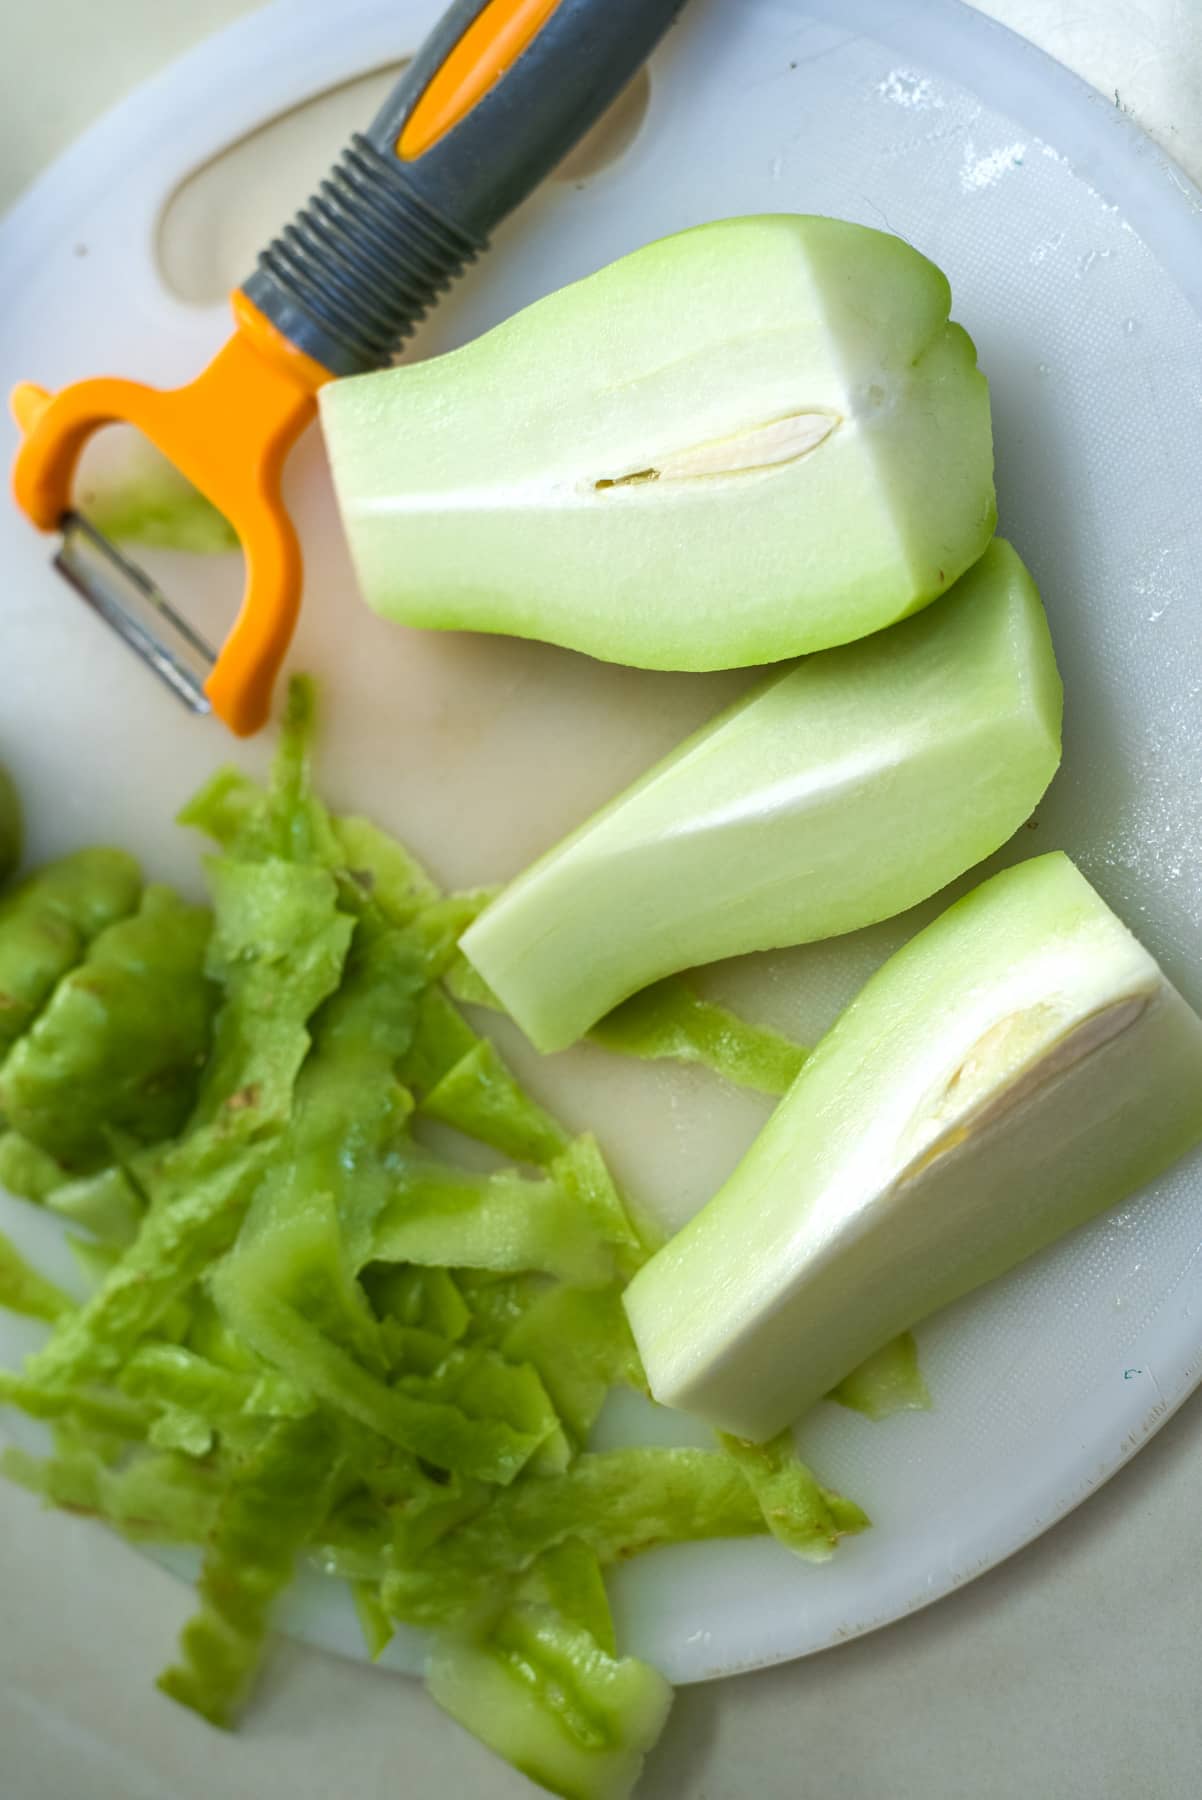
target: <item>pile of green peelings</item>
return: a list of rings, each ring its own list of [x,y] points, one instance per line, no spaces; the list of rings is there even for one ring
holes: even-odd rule
[[[231,769],[214,776],[180,817],[213,840],[207,909],[150,885],[120,851],[82,851],[27,879],[0,903],[0,1186],[66,1220],[93,1288],[77,1305],[0,1240],[0,1304],[48,1323],[48,1336],[19,1371],[0,1371],[0,1402],[44,1422],[54,1442],[44,1459],[6,1448],[0,1470],[56,1505],[93,1514],[131,1537],[200,1547],[199,1605],[159,1686],[218,1726],[232,1723],[264,1656],[274,1602],[304,1563],[352,1584],[369,1649],[379,1656],[399,1623],[428,1632],[430,1694],[467,1728],[552,1793],[588,1800],[628,1795],[669,1711],[668,1683],[617,1646],[603,1576],[608,1565],[670,1542],[771,1533],[792,1553],[817,1561],[869,1522],[855,1504],[826,1490],[797,1458],[791,1442],[590,1451],[590,1433],[611,1388],[646,1389],[621,1306],[621,1289],[656,1246],[652,1229],[626,1205],[592,1136],[572,1137],[518,1085],[490,1040],[474,1031],[452,994],[487,1003],[467,982],[456,944],[484,897],[443,894],[404,849],[364,819],[331,817],[310,787],[311,687],[294,681],[278,759],[266,790]],[[612,1050],[704,1062],[729,1078],[780,1093],[804,1053],[702,1001],[674,980],[597,1029]],[[872,1416],[925,1399],[910,1343],[902,1341],[835,1396]],[[439,1121],[496,1153],[484,1174],[424,1144],[421,1121]]]

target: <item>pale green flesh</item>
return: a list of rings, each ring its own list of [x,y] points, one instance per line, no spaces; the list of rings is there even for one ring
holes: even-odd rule
[[[1202,1139],[1202,1023],[1066,857],[1058,853],[1004,871],[953,907],[880,969],[818,1048],[760,1138],[718,1196],[636,1276],[624,1298],[655,1398],[751,1439],[767,1438],[801,1414],[884,1342],[1146,1184]]]
[[[941,594],[985,549],[995,520],[989,395],[969,337],[948,319],[950,293],[941,272],[897,237],[832,219],[771,214],[704,226],[657,243],[534,305],[469,346],[436,360],[327,385],[320,405],[339,501],[364,593],[373,609],[413,625],[490,631],[548,640],[612,661],[653,668],[700,669],[754,665],[850,641],[897,620]]]
[[[1032,580],[1011,546],[996,540],[978,564],[938,603],[882,635],[805,659],[715,720],[511,885],[466,932],[461,945],[475,968],[542,1051],[564,1048],[632,993],[669,973],[731,955],[827,938],[895,914],[925,898],[997,848],[1025,821],[1059,763],[1062,693],[1043,608]]]

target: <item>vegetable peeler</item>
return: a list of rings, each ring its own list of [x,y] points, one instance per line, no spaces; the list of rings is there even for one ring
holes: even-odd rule
[[[398,81],[365,134],[355,134],[313,197],[260,255],[255,271],[232,295],[234,334],[195,380],[169,391],[107,376],[78,382],[53,395],[29,382],[16,387],[10,402],[23,438],[12,471],[16,502],[40,530],[62,532],[55,567],[193,712],[216,714],[239,736],[258,731],[269,715],[273,685],[299,615],[303,571],[299,541],[281,500],[281,476],[289,450],[315,415],[317,391],[326,381],[386,366],[438,298],[483,251],[495,226],[530,194],[615,100],[682,9],[686,0],[456,0]],[[116,422],[135,426],[227,517],[242,543],[247,575],[240,609],[224,645],[216,652],[173,606],[153,581],[71,506],[72,479],[83,448],[94,432]]]

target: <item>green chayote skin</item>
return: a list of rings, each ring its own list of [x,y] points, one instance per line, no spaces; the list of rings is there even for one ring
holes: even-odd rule
[[[135,910],[142,885],[137,862],[123,851],[91,848],[70,855],[37,872],[0,902],[0,1059],[25,1032],[64,976],[80,961],[92,939],[103,929]]]
[[[15,1131],[0,1129],[0,1187],[10,1194],[41,1204],[70,1179],[51,1156]]]
[[[632,1219],[592,1137],[573,1137],[538,1105],[456,1009],[440,979],[478,896],[443,896],[407,853],[364,820],[330,820],[308,785],[312,690],[294,682],[270,790],[223,771],[185,811],[225,852],[207,864],[214,918],[159,887],[140,892],[136,867],[106,851],[70,859],[0,902],[0,994],[21,1020],[0,1071],[0,1187],[46,1206],[85,1237],[93,1292],[74,1306],[0,1238],[0,1303],[54,1325],[19,1375],[0,1369],[0,1402],[55,1427],[55,1453],[44,1461],[0,1447],[0,1471],[57,1505],[98,1515],[129,1535],[202,1546],[201,1602],[162,1689],[213,1722],[229,1723],[259,1667],[275,1599],[302,1558],[351,1581],[374,1655],[401,1619],[436,1630],[429,1689],[443,1709],[557,1793],[598,1800],[626,1797],[664,1721],[670,1690],[651,1669],[619,1655],[601,1567],[668,1542],[774,1533],[805,1555],[864,1523],[859,1511],[821,1487],[784,1440],[762,1452],[651,1448],[580,1454],[611,1388],[646,1386],[621,1304],[622,1283],[659,1239]],[[739,1080],[796,1051],[674,989],[637,1017],[639,1053],[706,1058]],[[508,1156],[512,1165],[484,1175],[435,1154],[409,1125],[415,1109]]]
[[[80,1168],[111,1153],[112,1133],[128,1134],[145,1142],[157,1142],[178,1132],[195,1100],[201,1067],[207,1053],[217,988],[205,977],[205,957],[211,929],[211,914],[204,908],[188,905],[166,887],[149,886],[137,912],[108,926],[96,936],[82,961],[62,978],[39,1017],[10,1051],[0,1071],[0,1108],[12,1127],[70,1168]]]
[[[18,865],[20,858],[22,833],[21,809],[15,786],[12,779],[4,768],[0,766],[0,885],[6,881]]]

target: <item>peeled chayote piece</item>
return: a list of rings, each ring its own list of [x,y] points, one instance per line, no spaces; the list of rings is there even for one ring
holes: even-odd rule
[[[745,953],[823,940],[896,915],[932,894],[1001,846],[1029,818],[1060,764],[1062,690],[1046,616],[1034,582],[1014,549],[999,539],[953,590],[921,615],[857,643],[803,659],[732,705],[517,878],[463,934],[462,952],[540,1051],[564,1049],[639,990],[678,971]],[[619,1040],[646,1009],[642,1001],[618,1016]]]
[[[526,1577],[514,1599],[489,1630],[474,1637],[450,1636],[436,1643],[427,1668],[427,1690],[442,1709],[538,1785],[574,1800],[627,1800],[639,1778],[645,1758],[660,1737],[672,1703],[672,1691],[665,1679],[647,1664],[616,1653],[612,1621],[597,1560],[583,1545],[571,1541],[549,1552]]]
[[[890,1340],[1139,1190],[1202,1141],[1202,1021],[1066,856],[1056,852],[999,872],[944,912],[879,969],[823,1040],[751,1149],[714,1199],[632,1279],[623,1301],[654,1397],[756,1443],[783,1430]]]
[[[902,238],[838,219],[780,214],[713,222],[657,242],[536,303],[454,353],[326,385],[319,402],[337,495],[365,599],[375,611],[409,625],[505,633],[564,645],[604,660],[650,668],[694,670],[751,666],[853,641],[907,616],[943,593],[984,553],[996,521],[989,395],[971,340],[949,317],[951,294],[943,274]]]

